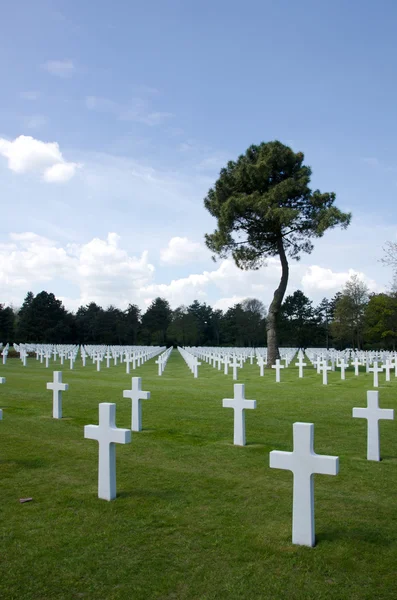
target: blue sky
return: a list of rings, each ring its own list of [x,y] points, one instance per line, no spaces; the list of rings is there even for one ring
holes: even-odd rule
[[[227,160],[237,158],[250,144],[277,139],[304,153],[313,170],[312,186],[337,193],[337,205],[354,213],[349,231],[328,233],[300,263],[292,265],[289,292],[301,287],[315,302],[338,291],[351,274],[357,271],[373,291],[381,291],[391,280],[391,272],[378,263],[386,240],[396,241],[397,225],[395,202],[397,187],[396,113],[397,99],[397,5],[391,1],[277,1],[157,1],[137,2],[17,1],[3,5],[0,35],[0,178],[3,209],[0,221],[0,301],[20,305],[27,291],[51,290],[72,309],[91,300],[123,307],[132,301],[144,308],[156,294],[164,296],[175,306],[197,298],[223,308],[246,296],[256,296],[268,304],[280,273],[276,260],[257,273],[241,273],[228,261],[212,262],[202,237],[216,226],[201,202]]]

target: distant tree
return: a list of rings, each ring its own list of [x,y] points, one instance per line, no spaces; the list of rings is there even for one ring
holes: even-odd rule
[[[281,312],[281,316],[285,321],[283,330],[287,333],[287,340],[288,345],[296,347],[303,348],[316,344],[316,336],[318,324],[312,302],[301,290],[297,290],[291,295],[287,296],[282,306]]]
[[[140,327],[141,313],[140,309],[135,304],[130,304],[125,312],[125,334],[126,344],[133,345],[138,344],[138,339]]]
[[[156,345],[164,345],[167,340],[166,334],[172,318],[172,311],[167,300],[158,297],[152,301],[152,302],[145,313],[142,317],[142,334],[145,340],[144,343]]]
[[[11,345],[14,340],[14,331],[15,315],[12,307],[6,307],[0,303],[0,342],[6,344],[8,341]]]
[[[88,344],[101,343],[101,334],[100,325],[103,309],[94,302],[92,302],[85,306],[80,306],[77,311],[75,316],[77,337],[79,343]]]
[[[60,300],[56,299],[53,293],[43,291],[34,296],[32,292],[28,293],[20,310],[19,315],[17,331],[18,341],[27,342],[57,342],[62,343],[65,339],[69,339],[71,333],[67,325],[67,312]]]
[[[382,347],[390,347],[394,350],[396,349],[397,331],[397,299],[395,295],[383,294],[375,294],[371,296],[365,310],[364,321],[364,331],[366,339],[369,343],[378,345]]]
[[[199,334],[197,321],[194,314],[188,312],[187,308],[184,306],[180,306],[173,311],[172,316],[172,320],[167,330],[167,338],[171,344],[185,346],[191,346],[198,345],[198,338]]]
[[[348,281],[343,289],[342,293],[335,306],[334,319],[331,325],[331,330],[334,340],[341,346],[348,345],[354,348],[361,348],[363,341],[364,318],[366,306],[369,298],[369,290],[365,283],[360,280],[357,275],[353,275]]]
[[[245,332],[245,341],[247,346],[258,346],[263,345],[263,341],[265,337],[265,330],[266,308],[264,304],[260,300],[253,298],[247,298],[240,304],[244,313],[244,320],[242,324]]]
[[[329,336],[330,338],[329,328],[333,313],[333,307],[331,301],[324,297],[315,310],[316,315],[319,317],[320,322],[320,326],[324,332],[325,343],[327,350],[329,347]]]
[[[232,256],[237,266],[242,269],[259,269],[268,257],[279,256],[282,270],[281,279],[268,310],[267,329],[268,364],[272,365],[279,356],[277,333],[277,319],[287,286],[289,273],[288,255],[298,260],[301,252],[310,253],[313,248],[312,239],[320,237],[328,230],[339,225],[345,228],[350,222],[351,214],[342,212],[334,206],[335,193],[322,193],[318,190],[313,191],[309,188],[311,169],[303,164],[304,156],[301,152],[295,153],[288,147],[277,141],[250,147],[236,162],[231,161],[221,170],[219,178],[204,200],[205,207],[217,220],[217,230],[205,236],[207,247],[221,257]]]

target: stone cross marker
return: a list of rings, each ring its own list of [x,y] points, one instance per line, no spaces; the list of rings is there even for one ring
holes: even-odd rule
[[[379,391],[367,391],[367,408],[353,408],[352,416],[355,418],[362,418],[367,419],[367,460],[380,461],[379,423],[380,419],[393,420],[394,418],[394,409],[383,409],[379,408]]]
[[[264,368],[265,362],[263,357],[259,356],[257,359],[257,363],[260,368],[260,376],[263,377],[264,375]]]
[[[238,379],[237,374],[237,368],[238,368],[240,364],[236,356],[234,354],[232,360],[230,360],[229,365],[233,370],[233,380],[237,380]]]
[[[68,384],[62,383],[62,371],[53,371],[53,382],[47,383],[47,389],[53,390],[53,418],[58,419],[62,419],[62,392],[67,391],[69,387]]]
[[[2,377],[0,377],[0,384],[5,384],[6,382],[6,378]]]
[[[321,474],[336,475],[339,469],[339,457],[317,455],[313,450],[314,428],[313,423],[305,423],[295,422],[293,426],[293,452],[270,451],[270,467],[293,471],[293,494],[292,543],[314,547],[315,543],[314,508],[314,486],[313,477],[315,473]]]
[[[373,372],[373,387],[378,387],[378,373],[382,372],[383,371],[383,367],[378,367],[378,362],[376,361],[373,362],[373,366],[372,368],[368,367],[368,372]]]
[[[132,399],[132,417],[131,430],[134,431],[138,431],[138,432],[142,430],[142,413],[141,400],[148,399],[150,398],[150,392],[142,391],[142,377],[132,377],[132,389],[123,391],[123,397]]]
[[[359,359],[357,357],[351,362],[352,366],[354,366],[355,370],[355,376],[358,376],[359,374],[359,368],[360,364],[361,364]]]
[[[115,421],[116,405],[112,403],[101,403],[99,406],[99,425],[88,425],[84,427],[84,438],[97,440],[99,444],[98,486],[98,497],[105,500],[113,500],[116,496],[116,466],[115,443],[127,444],[131,442],[131,430],[116,428]]]
[[[392,367],[391,361],[388,359],[387,359],[383,368],[385,371],[385,378],[386,382],[390,382],[390,371]]]
[[[234,399],[228,399],[230,398],[223,399],[223,407],[234,408],[234,445],[245,446],[245,418],[244,409],[256,409],[256,400],[249,400],[245,399],[245,384],[234,384]]]
[[[302,361],[304,360],[302,355],[299,355],[299,359],[297,363],[294,365],[299,367],[299,378],[303,378],[303,367],[307,366],[307,364]]]
[[[327,378],[327,374],[332,368],[332,367],[327,365],[327,360],[324,360],[321,365],[320,370],[322,370],[323,376],[323,385],[327,385],[328,381]]]
[[[280,382],[280,369],[283,369],[284,367],[284,366],[280,364],[280,359],[276,359],[276,364],[274,365],[272,365],[272,369],[276,369],[276,382]]]

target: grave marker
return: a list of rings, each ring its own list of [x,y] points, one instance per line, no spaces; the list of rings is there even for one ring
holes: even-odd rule
[[[293,452],[270,451],[270,467],[293,471],[293,493],[292,542],[299,545],[315,546],[314,506],[314,486],[313,477],[315,473],[321,474],[336,475],[339,469],[339,461],[338,457],[318,455],[313,450],[314,424],[295,422],[293,426]]]
[[[142,391],[141,387],[142,383],[142,377],[132,377],[132,390],[123,390],[123,397],[132,399],[132,419],[131,430],[134,431],[138,431],[138,432],[142,430],[142,413],[141,400],[148,399],[150,398],[150,392]]]
[[[245,399],[245,384],[234,384],[234,399],[228,399],[230,398],[223,399],[223,407],[234,408],[234,445],[245,446],[245,418],[244,409],[256,409],[256,400],[249,400]]]
[[[86,425],[84,428],[84,438],[89,439],[97,440],[99,444],[98,483],[98,497],[110,501],[116,497],[116,466],[115,443],[125,444],[131,442],[131,430],[118,428],[116,427],[115,422],[116,405],[111,403],[101,403],[99,406],[99,425]]]
[[[390,420],[394,419],[394,409],[381,409],[379,406],[379,391],[367,391],[367,408],[353,408],[352,416],[355,418],[362,418],[367,419],[367,460],[380,461],[379,423],[379,420],[385,419]]]
[[[62,371],[53,371],[53,382],[47,383],[47,389],[53,390],[53,418],[58,419],[62,419],[62,392],[67,391],[69,387],[68,384],[62,383]]]

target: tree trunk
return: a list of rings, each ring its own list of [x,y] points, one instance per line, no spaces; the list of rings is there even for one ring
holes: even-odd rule
[[[282,269],[282,273],[280,283],[274,294],[273,299],[269,307],[266,324],[267,338],[267,364],[268,368],[275,364],[276,359],[280,357],[278,345],[277,326],[277,319],[287,286],[289,273],[289,268],[283,244],[282,238],[280,238],[277,245]]]

